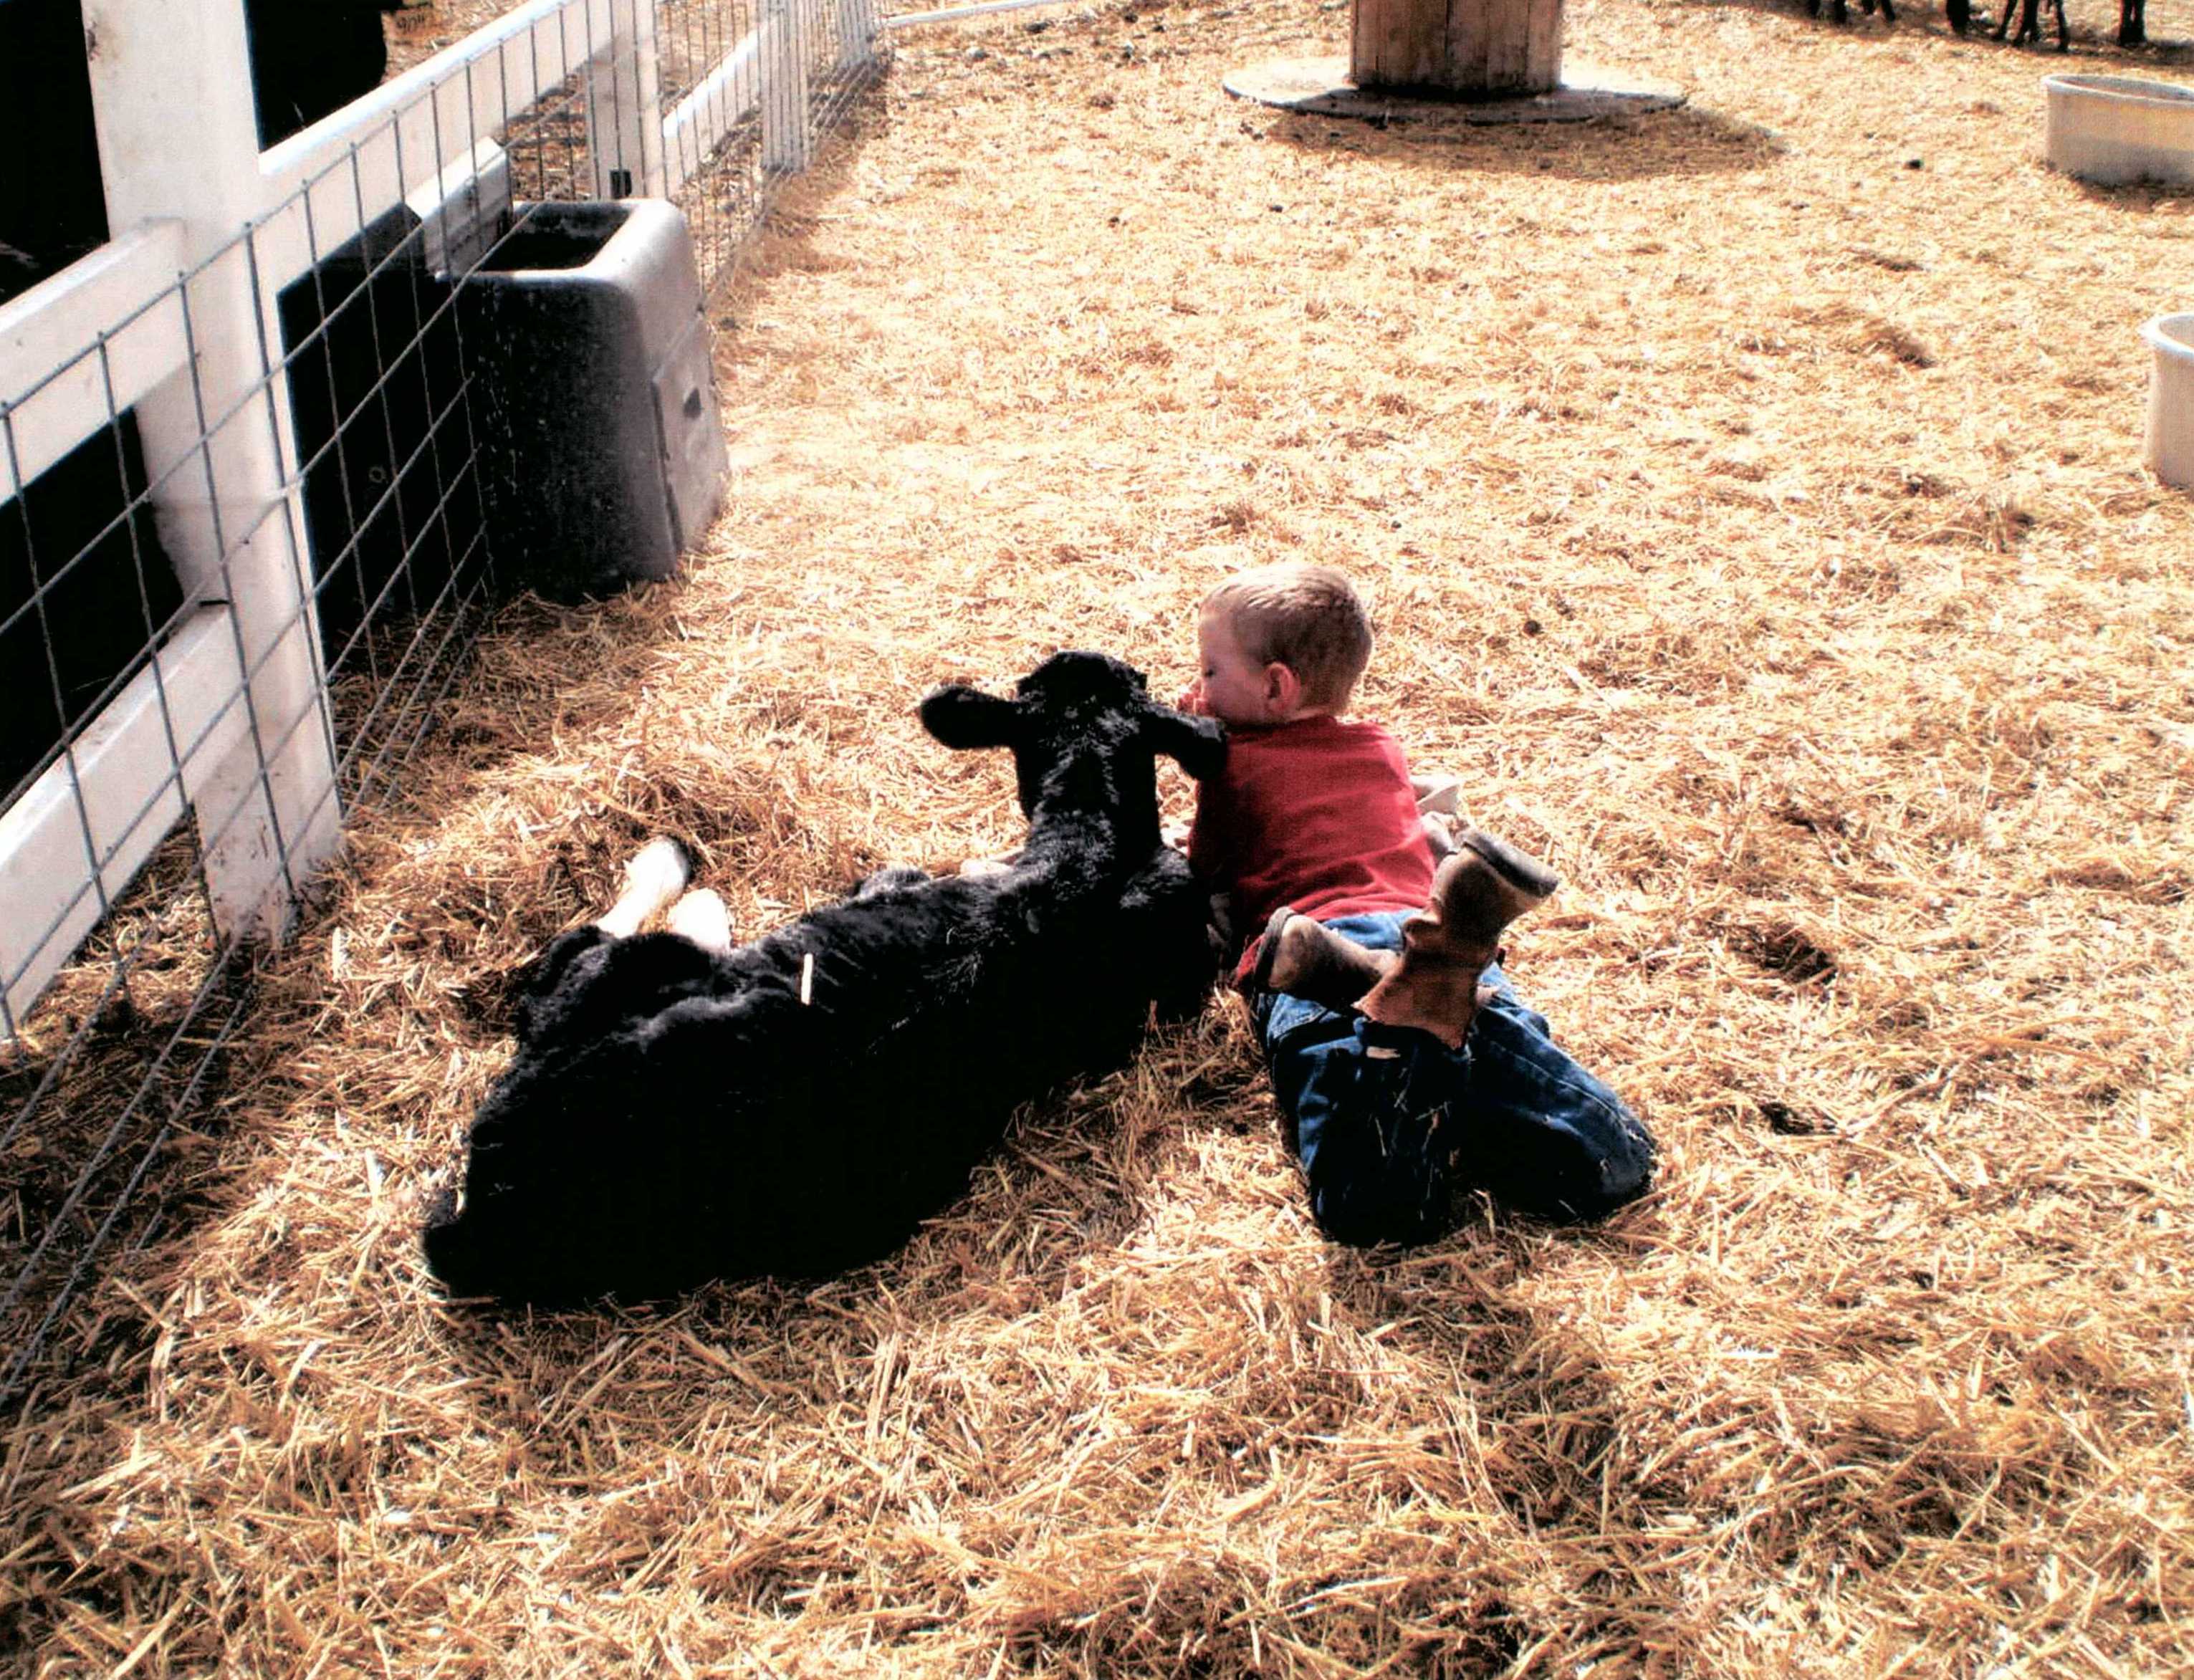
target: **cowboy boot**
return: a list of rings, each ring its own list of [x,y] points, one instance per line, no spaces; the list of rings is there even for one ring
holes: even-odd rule
[[[1358,1001],[1378,982],[1395,959],[1392,953],[1373,951],[1335,932],[1317,920],[1282,906],[1269,920],[1251,980],[1252,989],[1288,993],[1341,1014],[1353,1013]]]
[[[1416,1027],[1431,1033],[1452,1049],[1460,1047],[1481,1005],[1480,977],[1501,956],[1500,935],[1510,922],[1544,900],[1559,881],[1538,860],[1474,828],[1462,833],[1456,851],[1439,864],[1426,908],[1403,922],[1403,952],[1357,1006],[1367,1018],[1387,1025]]]

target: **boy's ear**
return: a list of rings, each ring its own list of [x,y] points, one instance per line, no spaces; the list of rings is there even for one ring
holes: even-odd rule
[[[934,690],[920,703],[919,716],[929,735],[948,747],[962,749],[1014,746],[1020,737],[1023,713],[1019,701],[991,696],[966,685],[952,684]]]
[[[1186,714],[1153,702],[1146,714],[1140,731],[1143,743],[1153,751],[1173,756],[1192,778],[1203,781],[1223,768],[1226,748],[1225,727],[1216,719]]]
[[[1293,716],[1303,697],[1303,685],[1296,673],[1284,662],[1275,661],[1265,666],[1265,697],[1274,718],[1284,719]]]

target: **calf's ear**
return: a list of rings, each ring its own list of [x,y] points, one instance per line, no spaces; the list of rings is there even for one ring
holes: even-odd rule
[[[1181,712],[1153,702],[1146,714],[1140,731],[1143,741],[1152,751],[1172,755],[1192,777],[1202,780],[1217,773],[1224,765],[1226,751],[1225,726],[1215,719]]]
[[[922,702],[918,713],[925,729],[941,743],[956,749],[1014,746],[1023,733],[1023,708],[1018,701],[991,696],[965,685],[953,684],[933,691]]]

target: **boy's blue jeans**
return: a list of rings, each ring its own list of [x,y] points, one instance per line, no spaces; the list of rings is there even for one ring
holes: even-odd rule
[[[1250,1005],[1278,1102],[1291,1121],[1317,1223],[1333,1239],[1353,1245],[1428,1241],[1452,1226],[1451,1195],[1457,1184],[1483,1188],[1510,1208],[1562,1219],[1603,1216],[1642,1193],[1652,1173],[1655,1143],[1613,1092],[1553,1043],[1545,1018],[1521,1005],[1496,966],[1486,969],[1484,983],[1496,989],[1460,1050],[1451,1052],[1428,1034],[1343,1016],[1287,994],[1259,993]],[[1334,918],[1331,929],[1370,949],[1399,950],[1404,911]]]

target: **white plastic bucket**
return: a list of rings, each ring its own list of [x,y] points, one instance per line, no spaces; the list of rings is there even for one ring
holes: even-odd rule
[[[2145,462],[2162,481],[2180,488],[2194,489],[2194,312],[2154,317],[2141,330],[2153,353],[2145,441]]]
[[[2055,74],[2042,78],[2046,96],[2045,157],[2052,167],[2098,185],[2119,185],[2147,179],[2168,185],[2194,186],[2194,88],[2149,79],[2087,74]]]

